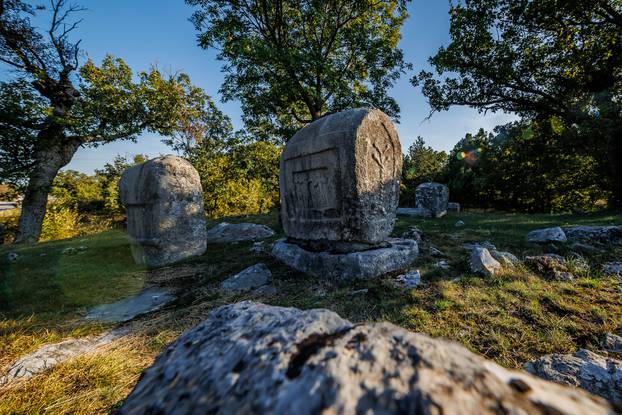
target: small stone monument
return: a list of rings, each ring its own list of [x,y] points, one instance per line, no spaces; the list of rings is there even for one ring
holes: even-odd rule
[[[415,259],[418,251],[416,241],[387,239],[394,226],[399,196],[399,185],[402,163],[401,147],[395,127],[387,115],[377,109],[352,109],[321,118],[298,131],[285,147],[280,162],[281,220],[288,240],[275,243],[273,253],[279,260],[300,271],[320,277],[348,279],[357,277],[368,278],[405,268]]]
[[[150,267],[164,266],[192,256],[202,255],[206,250],[206,224],[203,203],[202,190],[199,174],[189,162],[177,156],[168,155],[150,160],[142,164],[128,168],[123,174],[120,183],[120,199],[126,208],[128,233],[132,241],[132,253],[137,263],[142,263]]]
[[[416,208],[424,211],[426,217],[437,218],[444,217],[447,213],[449,197],[449,191],[448,187],[439,183],[429,182],[418,185],[416,189],[415,194]]]

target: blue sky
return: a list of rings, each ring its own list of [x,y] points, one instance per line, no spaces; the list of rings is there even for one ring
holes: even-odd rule
[[[220,108],[231,117],[236,128],[241,127],[239,102],[221,103],[218,90],[223,79],[214,51],[206,51],[196,46],[196,32],[189,20],[192,9],[181,0],[83,0],[79,2],[89,9],[82,14],[83,21],[77,34],[82,40],[82,46],[89,57],[99,62],[108,52],[122,58],[136,71],[146,69],[153,63],[164,69],[179,70],[188,73],[195,84],[202,87],[219,102]],[[448,0],[415,0],[409,7],[410,16],[403,27],[401,45],[407,60],[414,65],[413,71],[399,80],[391,92],[401,107],[401,123],[397,126],[404,152],[419,134],[435,149],[448,150],[468,132],[474,132],[481,127],[488,129],[511,120],[512,116],[500,113],[483,116],[474,110],[456,107],[446,112],[435,114],[429,121],[424,120],[429,112],[429,107],[419,88],[414,88],[409,81],[412,75],[428,67],[427,58],[449,40]],[[145,134],[136,142],[116,142],[93,149],[80,149],[67,168],[92,173],[94,169],[100,168],[117,154],[131,156],[137,153],[143,153],[152,156],[173,152],[160,142],[160,138],[151,134]]]

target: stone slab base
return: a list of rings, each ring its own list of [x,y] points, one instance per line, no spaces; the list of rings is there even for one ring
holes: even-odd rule
[[[390,246],[382,248],[344,254],[337,254],[326,252],[314,252],[306,250],[297,245],[282,240],[275,243],[272,252],[275,257],[285,264],[301,272],[320,278],[339,280],[345,280],[358,278],[367,279],[406,269],[416,258],[418,254],[418,246],[416,241],[408,239],[389,239]]]
[[[434,214],[429,210],[422,208],[398,208],[396,213],[399,216],[420,217],[425,218],[440,218],[446,215],[448,211],[441,211]]]

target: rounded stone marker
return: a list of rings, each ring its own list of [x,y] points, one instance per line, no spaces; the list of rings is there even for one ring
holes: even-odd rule
[[[378,109],[358,108],[326,116],[308,125],[296,133],[286,146],[280,159],[281,213],[283,227],[288,237],[301,241],[354,242],[366,244],[376,244],[386,240],[393,228],[399,197],[399,184],[402,166],[402,152],[397,132],[390,118]]]
[[[198,172],[189,162],[180,157],[169,155],[150,160],[142,164],[128,168],[123,174],[119,183],[121,201],[127,210],[127,229],[132,242],[132,253],[135,260],[150,267],[164,266],[192,256],[202,255],[206,250],[206,224],[204,212],[202,189]]]

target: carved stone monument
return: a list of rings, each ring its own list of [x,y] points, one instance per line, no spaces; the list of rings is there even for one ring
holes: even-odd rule
[[[449,197],[449,191],[448,187],[439,183],[429,182],[417,185],[415,196],[416,204],[416,208],[425,212],[425,217],[439,218],[446,215],[447,213]]]
[[[344,278],[369,277],[401,269],[409,265],[417,254],[416,241],[387,239],[394,226],[399,196],[399,185],[402,163],[401,147],[395,127],[388,116],[376,109],[352,109],[324,117],[299,130],[284,148],[280,163],[281,219],[288,240],[276,243],[272,254],[287,264],[301,271],[315,275]]]
[[[176,156],[159,157],[128,169],[124,172],[120,181],[120,198],[127,211],[127,223],[128,233],[132,241],[132,253],[136,262],[145,264],[149,267],[158,267],[173,263],[188,257],[202,255],[206,249],[206,226],[201,185],[198,173],[188,161]]]

